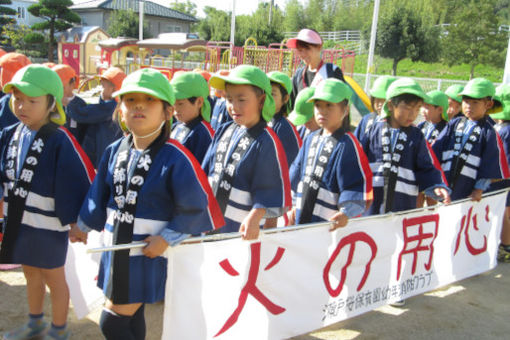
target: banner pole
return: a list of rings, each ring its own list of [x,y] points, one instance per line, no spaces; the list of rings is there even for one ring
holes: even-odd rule
[[[190,244],[202,242],[211,242],[239,238],[242,236],[237,232],[231,232],[233,233],[217,234],[187,238],[179,244]],[[327,227],[331,226],[332,222],[326,221],[327,222],[316,223],[312,223],[300,225],[260,230],[261,234],[270,234],[300,230],[311,228]],[[96,253],[108,251],[114,251],[130,249],[136,249],[145,247],[148,243],[139,241],[125,244],[115,245],[104,247],[87,249],[87,253]],[[394,213],[390,213],[382,215],[378,215],[354,218],[350,220],[360,221],[391,216],[395,216],[425,211],[445,206],[442,202],[434,206],[420,208]],[[509,191],[510,189],[507,188],[483,194],[482,198],[488,197]],[[472,200],[469,198],[464,198],[451,203],[452,204],[456,204],[466,202]]]

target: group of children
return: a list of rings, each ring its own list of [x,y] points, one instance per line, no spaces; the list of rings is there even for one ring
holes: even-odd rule
[[[5,221],[0,263],[21,263],[27,282],[29,321],[21,327],[4,334],[4,339],[28,339],[44,335],[46,339],[69,339],[66,324],[69,296],[63,268],[69,239],[86,243],[89,230],[103,231],[105,246],[144,240],[145,248],[102,253],[98,282],[107,299],[99,324],[106,339],[145,339],[144,304],[163,300],[167,265],[165,250],[194,235],[222,232],[239,232],[244,240],[257,240],[261,228],[330,221],[332,230],[346,226],[350,217],[410,210],[424,204],[469,197],[479,201],[483,192],[507,186],[510,131],[505,121],[510,119],[510,92],[508,86],[496,93],[493,84],[484,79],[473,79],[465,87],[425,93],[417,82],[408,78],[380,77],[370,91],[375,112],[366,116],[352,134],[349,109],[356,93],[338,76],[332,78],[316,64],[315,51],[322,43],[310,29],[291,41],[311,66],[293,79],[278,71],[267,74],[255,66],[244,65],[212,75],[193,71],[176,73],[170,81],[159,71],[147,67],[125,76],[121,69],[109,69],[101,76],[103,89],[99,104],[87,104],[72,92],[79,79],[65,66],[23,65],[4,82],[4,62],[0,59],[2,85],[6,100],[0,99],[0,123],[8,110],[16,119],[13,125],[0,126],[0,177],[3,187]],[[49,286],[52,300],[52,322],[49,330],[42,314],[45,284]],[[497,101],[501,106],[496,127],[487,115]],[[501,248],[510,254],[510,229],[504,229]],[[422,108],[428,121],[416,128],[415,121]],[[506,208],[505,223],[510,226],[510,209]],[[87,149],[86,139],[94,140],[94,148]],[[210,86],[217,92],[217,98],[210,98]]]

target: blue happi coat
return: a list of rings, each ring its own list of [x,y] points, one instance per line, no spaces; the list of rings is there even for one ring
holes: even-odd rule
[[[339,211],[346,213],[350,218],[360,214],[364,211],[368,201],[372,200],[372,173],[365,154],[358,141],[351,132],[344,134],[342,130],[338,130],[334,133],[340,137],[325,168],[319,169],[314,169],[314,171],[320,170],[323,174],[319,189],[316,202],[305,202],[305,204],[314,204],[311,223],[328,220]],[[290,175],[294,204],[296,208],[296,222],[300,221],[303,184],[310,148],[314,136],[323,132],[320,128],[306,137],[297,157],[290,168]],[[322,137],[314,153],[318,158],[326,140]],[[353,203],[359,207],[355,213],[350,217],[348,204]]]
[[[176,141],[170,139],[161,148],[153,159],[143,185],[138,194],[132,241],[140,241],[151,235],[164,235],[170,233],[196,234],[223,226],[223,220],[205,175],[196,160],[186,148]],[[114,213],[120,209],[114,199],[114,171],[121,139],[107,148],[100,163],[96,177],[80,211],[80,225],[82,229],[104,230],[105,245],[111,245],[114,229]],[[130,250],[129,266],[129,303],[143,302],[150,303],[162,300],[164,296],[166,276],[167,260],[163,255],[152,259],[144,256],[140,249]],[[105,252],[102,256],[97,286],[106,291],[111,267],[111,252]]]
[[[7,94],[6,94],[0,98],[0,130],[6,127],[14,124],[18,122],[18,120],[14,115],[10,108],[9,103],[10,100],[13,94],[9,93]]]
[[[250,146],[244,156],[240,161],[234,173],[234,179],[224,214],[226,225],[220,231],[225,232],[237,232],[243,220],[253,208],[266,208],[266,218],[281,216],[291,205],[290,184],[285,153],[278,138],[273,130],[266,126]],[[232,121],[221,126],[216,132],[212,143],[204,159],[202,166],[209,178],[209,183],[213,181],[216,154],[220,140],[223,134],[230,125],[236,123]],[[237,145],[238,140],[231,139],[230,151],[227,155],[228,160]]]
[[[437,186],[446,186],[446,181],[442,170],[429,144],[427,143],[421,130],[411,125],[408,129],[407,140],[404,145],[398,171],[395,187],[395,191],[392,211],[394,212],[412,209],[416,208],[417,199],[418,193]],[[382,130],[385,125],[386,120],[381,120],[373,125],[368,134],[364,136],[361,143],[368,158],[373,175],[373,181],[374,199],[373,203],[369,209],[367,215],[383,214],[384,203],[384,187],[383,164],[382,135]]]
[[[94,168],[77,142],[67,129],[61,127],[48,138],[38,159],[38,164],[32,178],[30,191],[26,199],[26,203],[18,236],[16,240],[13,255],[13,262],[42,268],[56,268],[64,265],[67,253],[69,224],[77,222],[79,210],[95,175]],[[8,215],[9,196],[9,189],[13,184],[6,175],[6,160],[10,141],[19,123],[3,129],[0,135],[0,176],[4,189],[4,214]],[[18,155],[21,151],[22,147],[18,147]],[[25,160],[20,158],[18,165]],[[16,176],[19,180],[19,171]]]
[[[231,116],[228,113],[226,105],[226,101],[225,98],[218,98],[215,102],[215,103],[211,110],[211,118],[210,122],[212,129],[216,131],[223,124],[232,120]]]
[[[277,135],[280,140],[283,147],[285,151],[288,165],[290,166],[296,157],[302,144],[302,140],[298,132],[293,124],[282,114],[278,112],[273,118],[271,122],[271,127]]]
[[[188,123],[176,122],[172,128],[172,132],[171,136],[187,148],[195,157],[200,164],[202,162],[208,148],[212,141],[214,135],[214,131],[209,123],[204,120],[199,116]],[[186,133],[188,128],[190,133]]]
[[[497,123],[494,127],[501,139],[504,150],[506,155],[507,163],[510,162],[510,121],[504,121],[501,123]],[[510,179],[506,179],[492,183],[489,189],[491,191],[497,190],[510,187]],[[510,206],[510,191],[507,195],[506,207]]]
[[[477,181],[508,178],[510,175],[503,145],[499,136],[486,118],[476,121],[475,126],[481,129],[479,142],[475,143],[472,149],[469,153],[467,160],[455,184],[451,197],[454,200],[465,198],[471,194]],[[456,118],[450,122],[437,138],[432,147],[449,182],[451,182],[452,161],[454,157],[455,133],[458,125],[462,120],[468,118]]]

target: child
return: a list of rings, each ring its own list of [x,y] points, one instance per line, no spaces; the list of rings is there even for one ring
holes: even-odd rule
[[[201,163],[210,144],[214,135],[214,131],[209,124],[210,118],[210,104],[208,100],[209,88],[207,83],[203,77],[198,73],[190,72],[175,74],[170,84],[175,94],[176,100],[174,107],[174,116],[178,122],[172,127],[171,137],[178,141],[191,151],[200,164]]]
[[[212,112],[212,108],[214,108],[216,101],[218,98],[218,97],[211,95],[211,89],[209,83],[210,77],[211,79],[211,74],[207,71],[199,69],[194,69],[193,71],[200,74],[205,80],[208,86],[208,90],[209,92],[207,97],[207,101],[208,99]]]
[[[0,138],[0,177],[3,182],[6,218],[4,239],[0,251],[0,263],[21,263],[27,282],[27,291],[29,310],[29,321],[23,326],[5,334],[3,339],[31,339],[46,334],[47,324],[43,319],[43,306],[45,290],[45,284],[49,286],[52,304],[52,325],[45,339],[69,339],[69,333],[66,328],[69,300],[69,292],[66,281],[64,267],[68,244],[68,229],[74,230],[80,207],[94,176],[94,171],[88,159],[76,141],[66,129],[57,126],[65,123],[65,114],[62,107],[63,87],[58,75],[50,69],[42,65],[28,65],[17,72],[9,83],[4,86],[4,90],[12,94],[12,105],[14,113],[21,123],[3,129]]]
[[[402,78],[393,82],[388,88],[386,96],[387,100],[382,109],[386,118],[376,123],[361,142],[368,158],[373,174],[374,202],[368,211],[368,215],[382,214],[390,212],[396,212],[416,208],[418,193],[424,191],[426,195],[435,199],[441,199],[448,204],[450,200],[443,173],[438,162],[420,129],[412,125],[426,96],[418,83],[410,78]]]
[[[344,83],[336,79],[331,78],[320,83],[317,87],[313,96],[309,101],[314,103],[315,109],[315,117],[321,129],[312,133],[305,139],[304,144],[291,167],[290,174],[295,205],[290,218],[290,224],[302,224],[328,220],[333,222],[331,230],[347,225],[347,219],[362,214],[372,199],[372,174],[366,157],[357,139],[349,132],[348,101],[352,94],[352,90]]]
[[[287,39],[286,47],[294,49],[298,57],[303,61],[304,65],[298,68],[292,78],[293,91],[290,94],[290,102],[294,103],[298,93],[303,89],[310,86],[315,87],[322,81],[328,78],[335,78],[345,82],[344,76],[341,69],[335,64],[331,63],[324,63],[321,56],[323,42],[318,32],[312,29],[305,28],[299,31],[296,38]],[[351,101],[361,115],[369,114],[369,110],[362,101],[357,94],[353,91],[353,95]]]
[[[446,89],[445,93],[448,97],[448,114],[449,120],[453,120],[455,118],[459,117],[463,117],[461,103],[462,105],[462,98],[459,94],[464,90],[464,86],[456,84],[450,86]]]
[[[275,132],[280,140],[285,151],[287,159],[287,164],[290,166],[296,157],[299,150],[302,144],[302,141],[295,127],[291,122],[287,120],[286,115],[290,112],[291,106],[289,94],[292,90],[292,81],[286,74],[278,71],[273,71],[268,74],[272,89],[272,95],[275,102],[276,112],[272,119],[268,124]]]
[[[314,87],[309,87],[300,91],[297,96],[293,111],[289,114],[289,119],[297,128],[297,130],[301,139],[302,140],[311,133],[319,129],[319,126],[315,120],[314,115],[314,110],[313,103],[309,103],[308,100],[313,96],[315,89]]]
[[[168,246],[174,246],[190,235],[223,226],[223,220],[205,176],[198,163],[188,150],[177,142],[169,139],[171,107],[175,100],[171,87],[166,77],[157,70],[146,68],[131,73],[125,80],[120,90],[114,93],[114,97],[120,97],[119,117],[131,133],[107,148],[100,163],[96,179],[93,183],[80,212],[79,226],[82,231],[104,230],[107,245],[144,241],[148,244],[141,250],[127,250],[103,253],[98,278],[98,286],[103,289],[107,299],[100,321],[100,327],[106,339],[145,339],[144,304],[164,300],[167,260],[162,256]],[[86,234],[79,231],[73,234],[75,240],[86,241]]]
[[[285,153],[278,138],[272,129],[265,125],[271,120],[275,111],[270,82],[265,73],[255,66],[241,65],[232,70],[229,76],[213,76],[210,81],[212,87],[226,90],[227,105],[234,121],[222,125],[216,132],[212,143],[205,157],[202,165],[208,177],[221,209],[226,219],[226,225],[221,232],[234,232],[239,231],[244,239],[249,240],[257,239],[260,225],[264,224],[263,219],[282,216],[291,205],[290,186]]]
[[[115,67],[111,67],[104,72],[100,77],[100,81],[102,88],[100,99],[98,104],[88,104],[78,96],[74,96],[69,102],[66,107],[66,114],[70,117],[71,123],[75,121],[79,129],[82,128],[86,130],[78,140],[96,168],[97,168],[107,146],[121,137],[122,133],[117,123],[111,119],[118,102],[112,96],[113,92],[119,90],[126,76],[122,69]]]
[[[445,127],[449,119],[448,113],[447,113],[449,105],[447,95],[440,91],[436,90],[427,93],[427,96],[422,107],[422,111],[425,117],[425,121],[416,126],[421,129],[428,143],[432,144],[440,133]]]
[[[507,162],[510,161],[510,85],[506,84],[500,86],[496,89],[496,93],[499,97],[503,106],[503,112],[490,116],[498,123],[493,127],[498,133],[501,138],[507,159]],[[510,263],[510,193],[507,194],[505,213],[503,219],[503,224],[501,236],[501,242],[498,253],[498,261],[506,263]],[[492,183],[490,187],[490,191],[506,188],[510,186],[510,180],[503,180]]]
[[[461,117],[451,121],[438,137],[432,147],[440,162],[452,191],[451,198],[455,200],[469,197],[476,201],[480,201],[483,191],[487,190],[492,179],[505,179],[510,176],[503,146],[497,133],[488,121],[486,114],[493,104],[491,99],[495,94],[494,86],[489,80],[482,78],[476,78],[468,82],[461,94],[462,98],[462,111],[466,117]]]
[[[379,120],[382,116],[382,107],[385,102],[386,98],[386,92],[389,86],[393,82],[397,79],[391,76],[382,76],[377,78],[369,92],[370,94],[371,104],[375,111],[369,114],[364,116],[356,128],[354,134],[358,140],[362,140],[364,135],[368,133],[368,132],[375,122]]]
[[[63,89],[64,93],[63,100],[63,104],[65,111],[67,108],[67,104],[73,99],[74,95],[74,90],[78,88],[79,84],[79,81],[73,68],[68,65],[63,64],[59,64],[49,68],[54,70],[59,76],[63,84]],[[67,117],[65,127],[70,131],[80,144],[83,140],[83,136],[86,130],[84,125],[78,125],[76,121],[69,117]]]
[[[232,118],[229,114],[227,110],[225,96],[225,91],[220,89],[215,89],[215,94],[217,98],[215,102],[214,107],[212,107],[211,119],[210,123],[214,131],[218,130],[221,125],[228,122],[232,120]],[[219,76],[228,76],[230,71],[226,70],[221,70],[216,74]]]
[[[0,86],[3,87],[9,82],[18,70],[31,63],[29,59],[23,54],[11,52],[12,53],[7,53],[0,57],[0,67],[1,71],[0,76]],[[17,123],[18,121],[11,110],[9,105],[12,95],[4,89],[1,91],[6,94],[0,98],[0,130],[6,127]]]

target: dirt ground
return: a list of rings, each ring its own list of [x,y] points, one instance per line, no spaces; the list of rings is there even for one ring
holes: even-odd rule
[[[341,339],[411,339],[415,340],[428,339],[510,339],[510,264],[501,264],[494,270],[453,284],[435,291],[409,299],[403,309],[386,306],[365,314],[292,339],[294,340]],[[25,280],[20,269],[0,273],[0,334],[24,322],[27,314],[25,295]],[[72,339],[81,340],[93,340],[102,338],[98,325],[100,310],[81,320],[77,320],[71,311],[69,319],[69,326],[72,333]],[[147,330],[148,328],[147,340],[160,339],[163,308],[163,303],[146,306]],[[44,310],[46,317],[51,314],[48,295]]]

